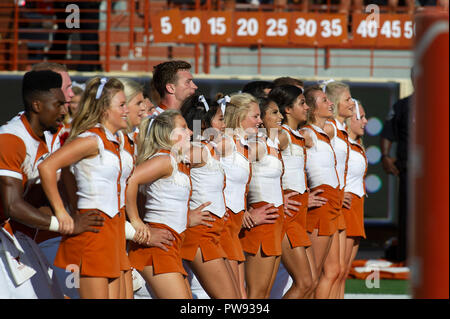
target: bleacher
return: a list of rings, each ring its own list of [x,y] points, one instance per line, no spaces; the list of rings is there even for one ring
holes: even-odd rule
[[[37,60],[46,60],[64,63],[72,70],[81,70],[80,65],[94,65],[100,63],[99,67],[92,70],[142,72],[151,72],[153,66],[167,59],[176,58],[187,60],[193,64],[195,73],[203,73],[232,74],[242,67],[255,75],[264,75],[266,70],[276,69],[278,65],[263,61],[271,58],[269,49],[276,49],[276,56],[286,55],[285,61],[288,61],[293,49],[311,49],[294,57],[308,56],[307,61],[298,64],[307,68],[316,76],[320,75],[321,70],[338,69],[355,69],[355,73],[362,70],[358,63],[333,63],[333,58],[347,58],[350,62],[359,49],[367,59],[363,67],[369,77],[375,76],[377,68],[382,71],[396,67],[376,60],[377,52],[386,55],[385,50],[389,50],[388,55],[392,56],[391,52],[401,52],[398,60],[411,58],[409,52],[411,48],[411,42],[387,42],[384,46],[379,43],[363,45],[355,43],[355,34],[357,26],[352,25],[356,14],[366,14],[361,1],[355,1],[343,8],[339,1],[324,0],[314,1],[306,7],[307,1],[263,1],[257,6],[255,1],[215,0],[193,0],[189,1],[171,0],[142,0],[102,1],[97,9],[80,9],[80,13],[87,12],[93,13],[98,19],[89,18],[89,22],[98,23],[98,29],[86,31],[84,28],[58,29],[58,23],[64,23],[64,19],[56,19],[59,12],[68,17],[76,17],[76,13],[51,5],[55,3],[64,4],[63,0],[50,1],[46,0],[0,0],[0,70],[16,71],[25,70]],[[323,42],[323,39],[316,39],[310,43],[299,40],[293,42],[282,39],[275,43],[263,39],[252,44],[251,39],[246,42],[238,41],[214,43],[204,41],[202,33],[199,38],[185,35],[182,41],[170,41],[157,39],[156,31],[158,22],[157,17],[166,12],[177,10],[183,15],[195,12],[224,12],[257,14],[261,13],[321,15],[345,15],[342,21],[344,34],[348,31],[348,38],[333,42]],[[93,43],[82,39],[82,34],[89,33],[98,34],[98,49],[91,52],[93,56],[98,55],[99,61],[81,59],[84,45]],[[379,13],[404,17],[411,8],[406,6],[379,6]],[[240,62],[228,63],[227,54],[241,55]],[[67,44],[67,50],[51,50],[54,43],[59,44]],[[70,34],[67,40],[55,40],[58,34]],[[400,65],[399,69],[407,72],[409,65]],[[87,0],[92,3],[100,3],[100,1]],[[65,55],[63,59],[55,57]]]

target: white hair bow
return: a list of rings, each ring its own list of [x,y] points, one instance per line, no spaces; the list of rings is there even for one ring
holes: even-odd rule
[[[72,87],[78,87],[83,90],[85,90],[86,84],[84,83],[79,83],[75,81],[72,82]]]
[[[335,80],[334,79],[330,79],[328,80],[323,80],[318,82],[322,85],[323,85],[322,90],[325,94],[326,92],[326,88],[329,83],[335,82]]]
[[[155,116],[151,115],[146,118],[150,118],[150,120],[147,130],[146,135],[148,136],[150,132],[150,130],[152,126],[155,119]]]
[[[96,96],[97,101],[101,96],[103,89],[105,85],[108,81],[109,80],[105,77],[104,77],[102,78],[101,78],[99,87],[98,87],[96,95]]]
[[[352,98],[352,101],[355,103],[356,115],[357,120],[360,120],[361,118],[359,107],[359,105],[356,99]]]
[[[202,102],[205,108],[206,112],[210,111],[209,110],[209,106],[204,96],[205,95],[201,95],[198,97],[198,101]]]
[[[225,115],[226,103],[229,103],[231,100],[231,98],[227,95],[217,101],[218,104],[220,105],[223,115]]]

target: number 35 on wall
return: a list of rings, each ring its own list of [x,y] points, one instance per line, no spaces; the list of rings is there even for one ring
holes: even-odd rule
[[[328,45],[339,44],[347,42],[348,36],[347,18],[345,14],[314,14],[294,13],[292,15],[291,26],[292,30],[290,40],[292,43],[301,44]]]

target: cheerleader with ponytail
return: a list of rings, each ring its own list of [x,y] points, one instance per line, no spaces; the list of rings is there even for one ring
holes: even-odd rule
[[[193,270],[195,276],[210,298],[217,298],[236,299],[239,295],[238,287],[227,261],[225,252],[220,243],[220,238],[224,228],[225,221],[224,216],[226,212],[224,195],[223,191],[225,186],[225,175],[220,160],[226,140],[222,139],[225,128],[221,107],[217,102],[209,103],[203,95],[194,95],[186,100],[181,109],[190,129],[194,131],[194,142],[192,164],[190,172],[192,184],[192,195],[190,199],[190,208],[193,209],[205,202],[212,202],[205,210],[211,219],[208,224],[187,228],[182,248],[182,256],[189,268]]]

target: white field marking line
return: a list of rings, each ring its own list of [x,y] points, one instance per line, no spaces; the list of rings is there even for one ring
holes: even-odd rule
[[[409,295],[401,294],[355,294],[349,293],[344,295],[344,299],[411,299],[413,298]]]

